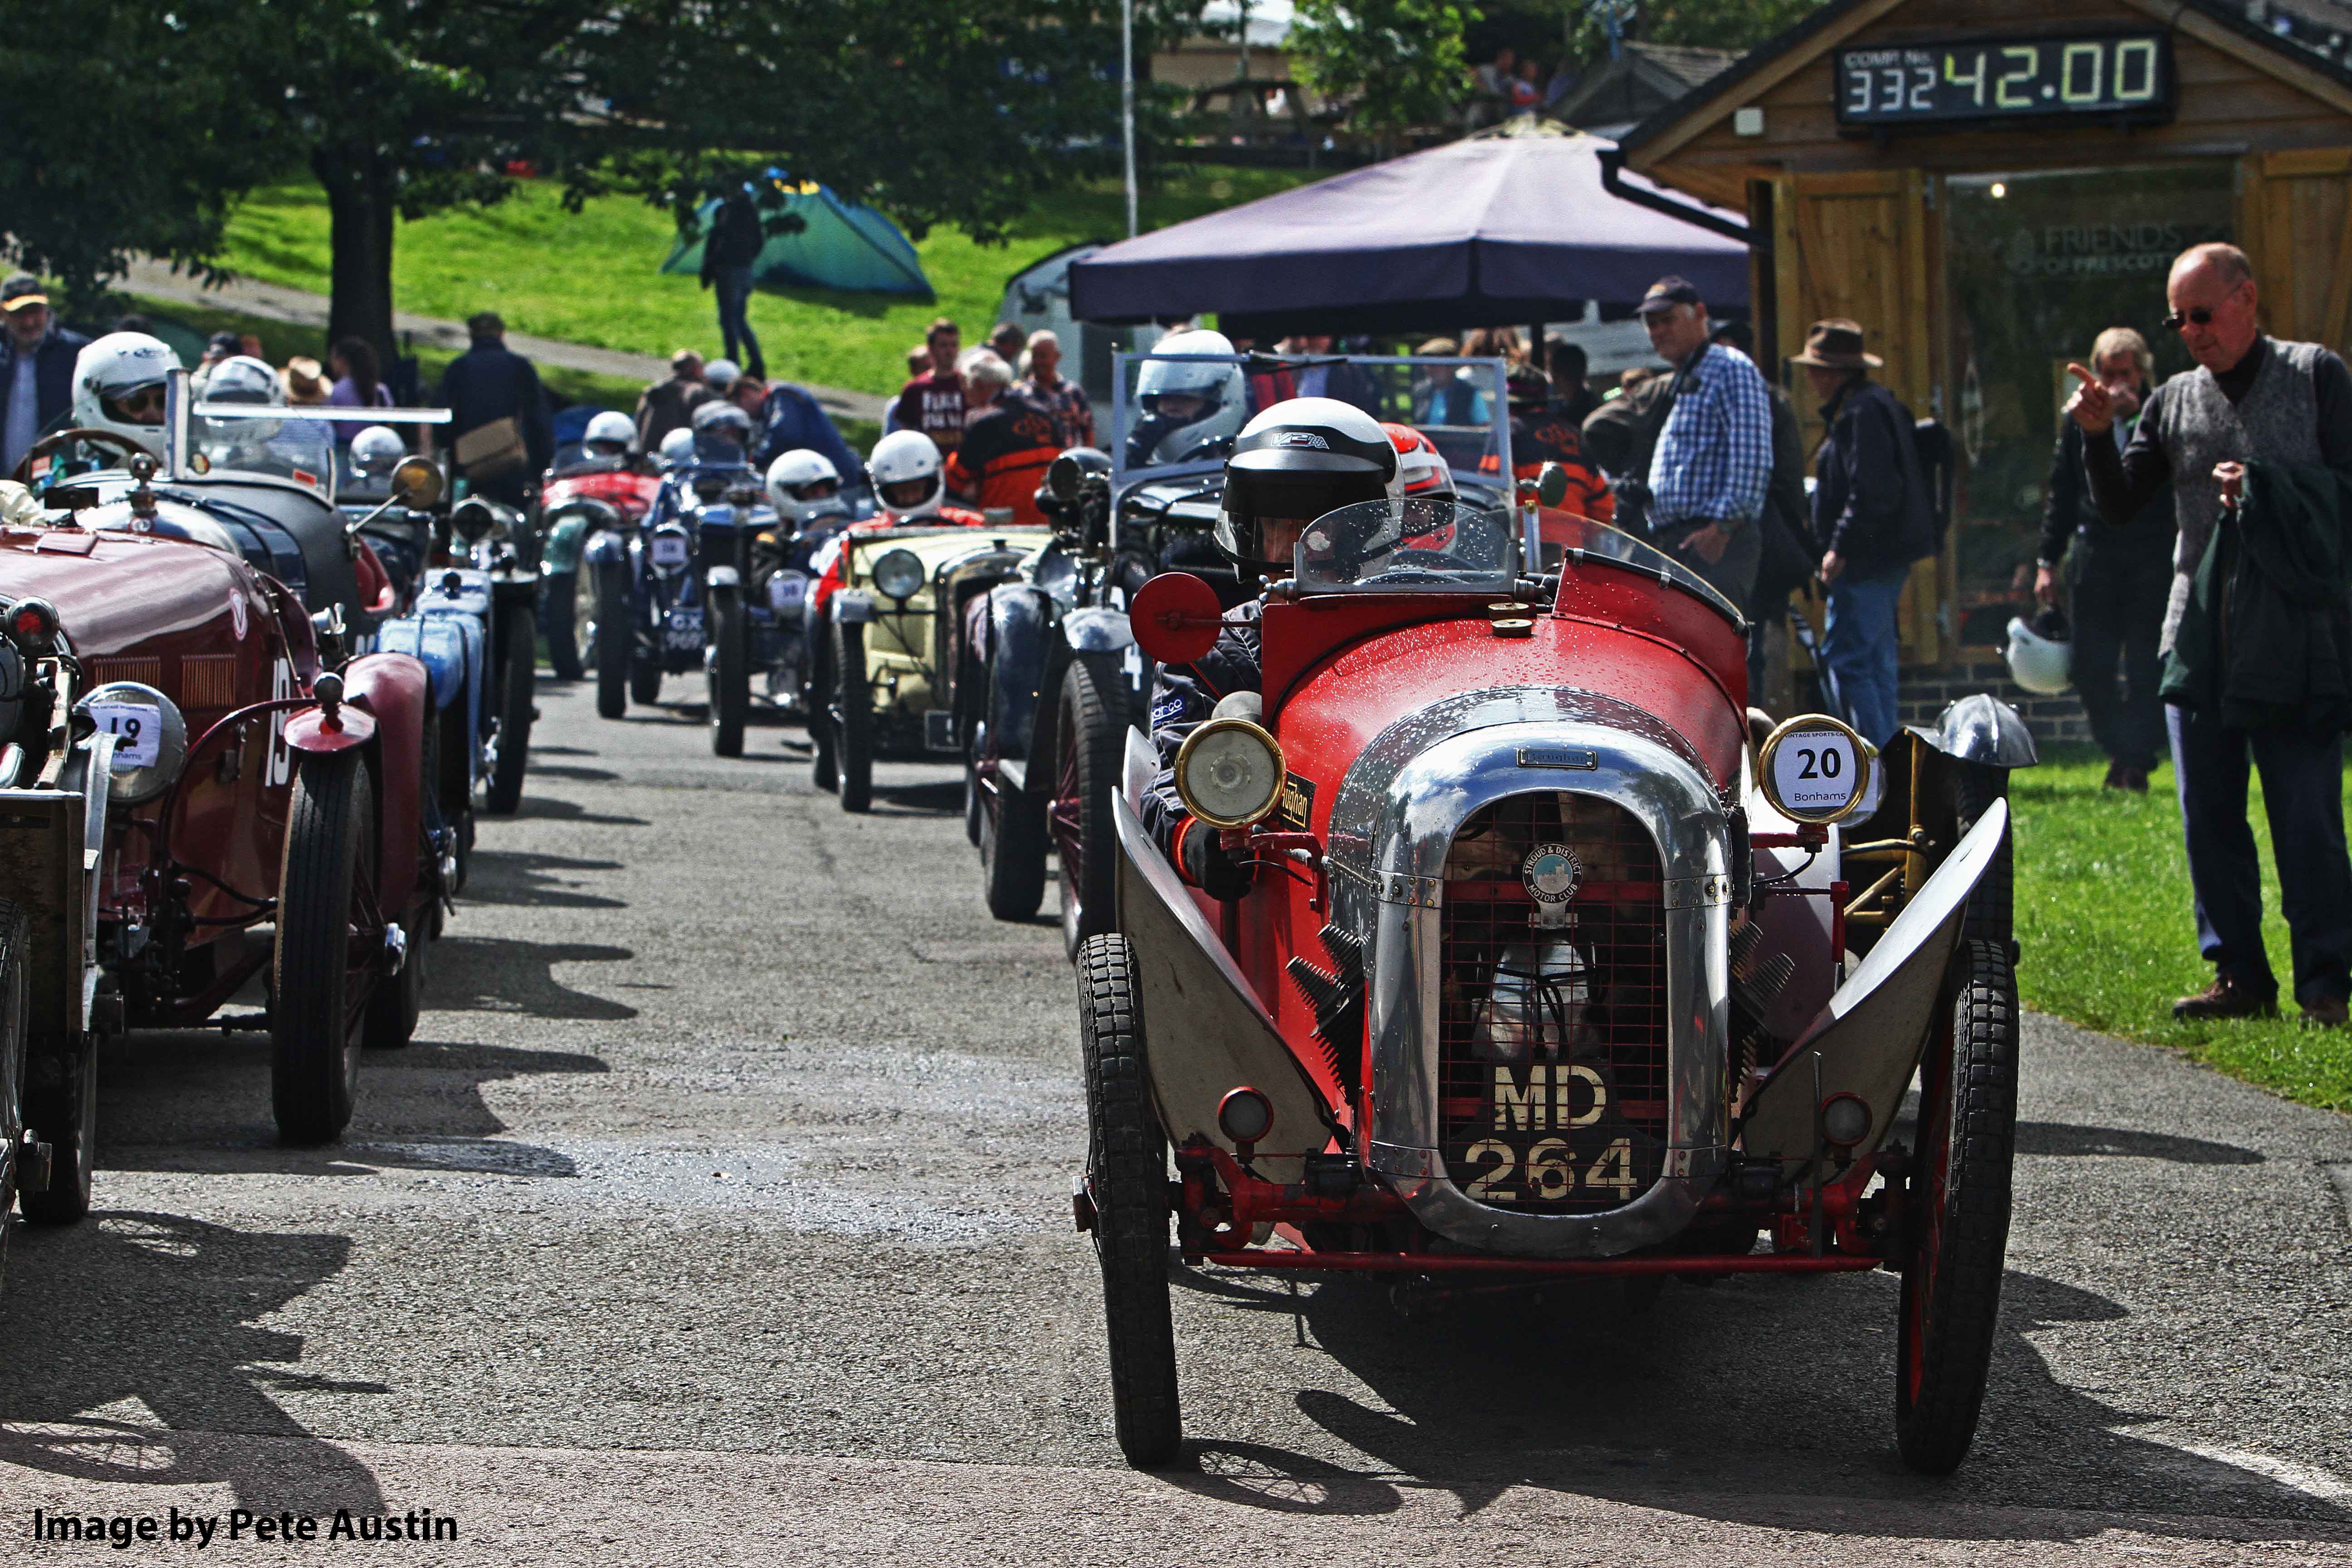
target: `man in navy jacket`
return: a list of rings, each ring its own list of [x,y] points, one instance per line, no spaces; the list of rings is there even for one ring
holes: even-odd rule
[[[72,401],[72,374],[79,352],[89,340],[58,325],[37,278],[17,273],[0,284],[0,310],[5,317],[5,333],[0,333],[0,479],[12,473],[42,430],[65,413]]]

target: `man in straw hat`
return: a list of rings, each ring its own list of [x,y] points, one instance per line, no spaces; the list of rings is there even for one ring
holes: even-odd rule
[[[1870,372],[1884,362],[1864,351],[1864,331],[1852,320],[1829,318],[1810,328],[1804,351],[1790,362],[1804,367],[1828,431],[1816,455],[1813,524],[1822,552],[1819,573],[1827,588],[1828,606],[1822,656],[1848,722],[1873,744],[1885,745],[1899,731],[1896,609],[1911,563],[1936,552],[1936,524],[1926,475],[1918,456],[1914,416]]]

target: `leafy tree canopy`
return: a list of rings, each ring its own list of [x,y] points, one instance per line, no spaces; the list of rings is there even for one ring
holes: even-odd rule
[[[1465,29],[1480,15],[1475,7],[1450,0],[1297,0],[1287,47],[1295,69],[1319,96],[1351,103],[1351,119],[1359,128],[1387,137],[1409,126],[1438,121],[1467,93]]]

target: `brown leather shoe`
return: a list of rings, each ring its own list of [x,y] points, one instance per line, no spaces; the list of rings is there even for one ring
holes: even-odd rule
[[[2341,1028],[2352,1020],[2352,1006],[2347,1006],[2347,999],[2341,996],[2321,995],[2305,1004],[2302,1009],[2302,1023],[2308,1027]]]
[[[2205,991],[2176,1000],[2172,1015],[2178,1019],[2193,1020],[2275,1016],[2277,1012],[2275,993],[2255,991],[2226,974],[2220,974]]]
[[[2121,770],[2120,787],[2126,791],[2144,795],[2149,792],[2149,781],[2147,770],[2137,767],[2130,767]]]
[[[2102,789],[2124,789],[2128,787],[2125,781],[2126,771],[2121,763],[2111,761],[2103,781]]]

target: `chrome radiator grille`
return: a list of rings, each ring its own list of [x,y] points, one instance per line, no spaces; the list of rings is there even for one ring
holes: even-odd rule
[[[1453,840],[1441,911],[1443,998],[1440,1030],[1440,1145],[1453,1182],[1475,1201],[1532,1214],[1590,1214],[1623,1206],[1649,1188],[1660,1173],[1668,1109],[1669,1058],[1663,872],[1656,847],[1638,819],[1612,801],[1564,792],[1512,795],[1475,814]],[[1563,847],[1538,863],[1551,877],[1535,879],[1551,898],[1573,882],[1565,903],[1539,902],[1522,873],[1535,854]]]

